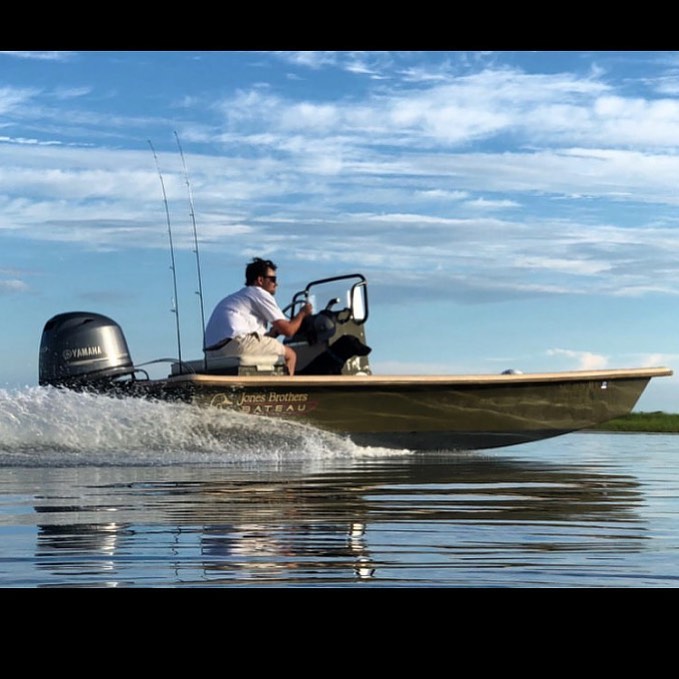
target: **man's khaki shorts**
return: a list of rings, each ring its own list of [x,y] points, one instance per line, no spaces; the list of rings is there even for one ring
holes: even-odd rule
[[[274,354],[282,356],[285,354],[285,348],[283,344],[273,337],[264,336],[254,333],[248,335],[240,336],[232,339],[224,346],[216,350],[206,352],[208,356],[221,356],[226,357],[230,356],[253,355],[269,355]]]

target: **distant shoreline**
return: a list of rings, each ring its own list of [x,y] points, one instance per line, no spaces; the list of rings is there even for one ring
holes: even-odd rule
[[[627,415],[590,428],[597,431],[630,432],[679,433],[679,414],[666,413],[661,411],[654,412],[634,412]]]

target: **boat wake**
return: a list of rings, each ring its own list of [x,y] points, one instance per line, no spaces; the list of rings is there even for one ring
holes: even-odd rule
[[[301,424],[277,419],[247,415],[180,403],[148,401],[135,398],[116,398],[90,393],[81,393],[49,387],[28,387],[17,390],[0,390],[0,466],[45,466],[215,464],[249,461],[303,460],[398,454],[398,451],[357,446],[348,439]]]

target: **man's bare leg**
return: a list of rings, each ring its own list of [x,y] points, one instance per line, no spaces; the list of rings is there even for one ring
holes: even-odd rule
[[[284,357],[289,376],[293,376],[295,372],[297,356],[296,351],[287,345],[285,348],[285,355]]]

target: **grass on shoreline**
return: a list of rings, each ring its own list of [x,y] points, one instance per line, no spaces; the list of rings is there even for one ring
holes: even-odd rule
[[[610,421],[592,428],[599,431],[638,432],[679,433],[679,414],[673,414],[660,411],[653,412],[634,412],[627,415]]]

